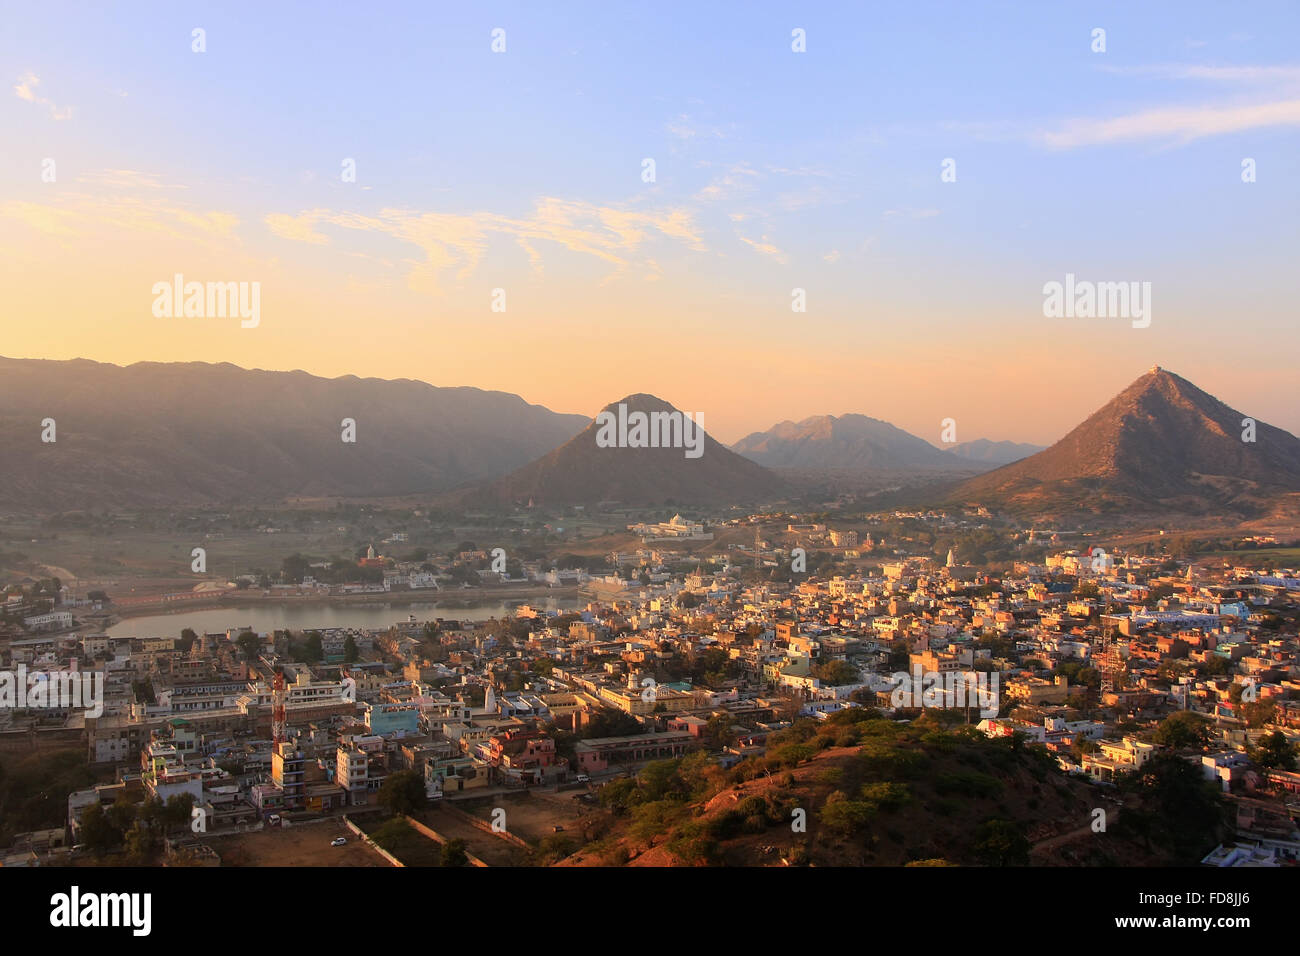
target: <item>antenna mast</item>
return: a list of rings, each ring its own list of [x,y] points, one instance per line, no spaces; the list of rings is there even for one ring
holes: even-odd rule
[[[277,668],[274,674],[272,696],[272,734],[273,748],[275,748],[285,740],[286,732],[286,705],[285,680],[282,668]]]

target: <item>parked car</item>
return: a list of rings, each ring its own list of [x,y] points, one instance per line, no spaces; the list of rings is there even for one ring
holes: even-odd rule
[[[590,776],[585,773],[579,773],[576,777],[576,781],[580,783],[590,783]]]
[[[346,845],[347,841],[346,838],[340,837],[332,840],[330,845],[333,847],[340,847]]]

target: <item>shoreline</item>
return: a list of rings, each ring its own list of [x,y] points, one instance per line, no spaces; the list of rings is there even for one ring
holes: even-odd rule
[[[295,596],[242,592],[224,592],[209,599],[161,601],[110,610],[102,626],[106,628],[121,621],[134,618],[213,610],[231,607],[254,607],[268,605],[294,605],[364,607],[431,605],[451,610],[500,601],[519,601],[525,605],[532,599],[580,597],[578,587],[535,587],[518,587],[428,590],[416,592],[385,592],[339,595],[313,595]]]

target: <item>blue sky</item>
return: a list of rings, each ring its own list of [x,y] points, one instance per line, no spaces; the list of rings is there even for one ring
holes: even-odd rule
[[[1008,4],[565,4],[557,11],[524,4],[133,4],[112,9],[59,3],[12,6],[0,27],[0,58],[11,90],[0,109],[10,142],[0,154],[0,241],[20,305],[45,311],[37,327],[11,330],[4,354],[117,361],[199,359],[504,388],[560,410],[589,413],[626,392],[652,391],[689,410],[701,410],[722,439],[810,413],[866,412],[935,440],[939,419],[961,411],[964,435],[1049,442],[1156,361],[1263,419],[1300,431],[1292,359],[1277,345],[1295,329],[1293,278],[1300,203],[1300,7],[1281,3]],[[269,309],[259,330],[158,323],[137,291],[175,271],[262,280]],[[1044,319],[1041,286],[1069,272],[1099,280],[1151,280],[1154,318],[1148,330],[1117,321]],[[489,290],[512,293],[506,316],[484,315]],[[59,182],[43,184],[35,173],[46,156],[58,159]],[[791,316],[791,288],[807,289],[809,312]],[[357,182],[340,182],[342,159],[356,159]],[[1244,157],[1256,160],[1258,182],[1240,182]],[[489,50],[494,27],[506,29],[506,53]],[[191,52],[192,28],[206,30],[207,52]],[[806,30],[807,53],[791,52],[792,29]],[[956,160],[957,182],[940,182],[943,159]],[[102,293],[93,297],[56,277],[72,275]],[[645,157],[656,161],[656,182],[640,179]],[[1091,50],[1096,27],[1106,30],[1106,52]]]

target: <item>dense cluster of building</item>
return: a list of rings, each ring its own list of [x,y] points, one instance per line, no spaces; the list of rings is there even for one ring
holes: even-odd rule
[[[35,636],[7,642],[4,661],[46,669],[99,669],[106,677],[100,716],[54,709],[39,714],[44,732],[83,741],[91,764],[117,766],[117,781],[68,796],[68,823],[74,842],[83,809],[133,790],[163,799],[187,793],[217,829],[298,814],[318,814],[373,803],[386,778],[400,770],[418,773],[429,797],[585,781],[703,748],[725,766],[764,752],[767,736],[801,718],[823,719],[847,707],[870,706],[904,720],[916,706],[955,706],[947,692],[899,708],[898,682],[913,675],[981,674],[994,679],[993,707],[964,708],[964,718],[990,737],[1015,734],[1053,753],[1062,769],[1104,783],[1148,760],[1160,747],[1138,731],[1186,710],[1208,718],[1209,743],[1198,757],[1203,774],[1239,802],[1238,844],[1254,848],[1245,855],[1218,850],[1207,862],[1223,865],[1300,860],[1300,838],[1291,819],[1300,773],[1257,766],[1248,755],[1264,733],[1300,739],[1300,641],[1296,630],[1300,577],[1246,567],[1200,572],[1193,566],[1093,549],[1051,552],[1041,563],[1020,561],[998,576],[948,557],[900,556],[862,574],[758,582],[721,550],[707,570],[681,574],[647,562],[639,578],[613,576],[579,608],[561,613],[521,607],[508,622],[406,621],[381,630],[320,629],[320,662],[295,660],[295,634],[275,632],[240,641],[247,627],[198,636],[187,648],[176,638],[115,638],[100,634]],[[857,535],[791,524],[791,531],[836,547],[857,547]],[[676,518],[667,524],[695,537],[698,528]]]

